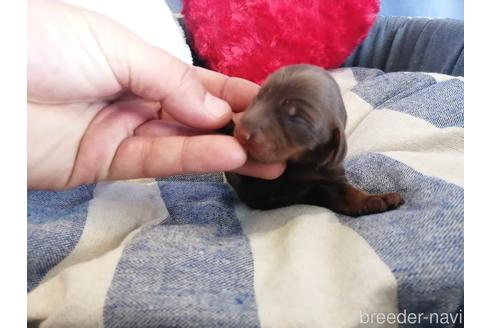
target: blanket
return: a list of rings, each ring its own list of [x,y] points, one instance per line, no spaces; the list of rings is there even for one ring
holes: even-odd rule
[[[347,129],[348,153],[345,164],[350,182],[369,192],[400,191],[407,202],[397,210],[355,218],[339,215],[321,207],[298,205],[267,211],[251,210],[240,202],[220,174],[199,175],[132,181],[105,182],[60,192],[28,192],[28,319],[45,327],[386,327],[458,327],[463,320],[463,151],[464,126],[463,78],[437,74],[399,72],[387,73],[374,69],[344,68],[330,71],[341,88],[348,115]]]

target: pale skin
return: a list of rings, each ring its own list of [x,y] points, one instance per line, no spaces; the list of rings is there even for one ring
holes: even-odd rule
[[[249,159],[244,149],[233,137],[214,134],[213,130],[226,125],[234,114],[244,110],[258,91],[259,85],[186,64],[170,54],[143,41],[122,26],[104,16],[56,1],[30,0],[28,4],[28,105],[28,189],[41,189],[60,190],[98,181],[167,176],[184,173],[229,171],[269,179],[277,178],[284,171],[285,163],[262,164]]]

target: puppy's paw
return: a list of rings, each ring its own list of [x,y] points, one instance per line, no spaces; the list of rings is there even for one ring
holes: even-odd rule
[[[385,194],[370,195],[366,198],[365,202],[365,206],[363,207],[359,213],[359,215],[363,215],[370,214],[379,213],[394,209],[403,204],[404,204],[404,200],[402,196],[398,193],[383,193]]]

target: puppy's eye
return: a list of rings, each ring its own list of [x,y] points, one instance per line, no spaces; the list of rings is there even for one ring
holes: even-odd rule
[[[307,122],[305,118],[301,115],[295,114],[293,115],[289,115],[289,121],[296,124],[307,124]]]
[[[287,108],[288,121],[296,124],[306,124],[308,123],[305,117],[301,111],[296,107],[295,106],[291,106]]]

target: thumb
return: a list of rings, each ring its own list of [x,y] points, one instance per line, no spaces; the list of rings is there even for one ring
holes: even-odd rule
[[[170,74],[169,86],[170,90],[165,98],[161,102],[162,108],[177,120],[188,125],[198,128],[208,128],[215,129],[223,126],[229,122],[232,116],[232,111],[230,105],[224,100],[213,95],[207,91],[199,79],[194,66],[185,64],[173,57],[170,61],[176,61]]]
[[[207,91],[198,78],[194,66],[186,64],[166,51],[151,45],[138,37],[122,26],[103,16],[92,13],[88,13],[87,23],[95,25],[91,29],[99,44],[120,85],[146,100],[159,101],[163,109],[176,120],[191,127],[205,129],[215,129],[224,125],[231,119],[231,108],[227,102],[214,96]],[[105,20],[103,25],[99,20]]]

